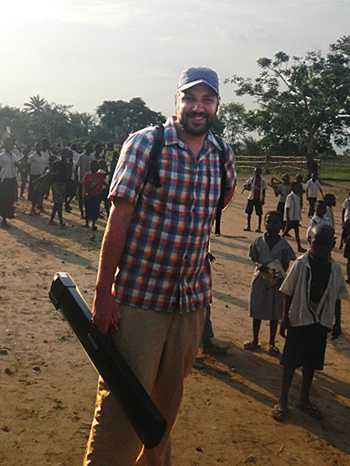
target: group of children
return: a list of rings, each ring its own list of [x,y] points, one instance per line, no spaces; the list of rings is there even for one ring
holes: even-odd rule
[[[331,257],[331,252],[335,244],[335,232],[333,226],[322,218],[327,212],[325,202],[316,204],[316,215],[312,220],[308,230],[309,250],[296,259],[294,252],[285,238],[280,233],[283,228],[280,211],[268,211],[265,216],[265,233],[254,240],[249,249],[249,256],[256,265],[250,288],[250,313],[253,329],[253,339],[243,344],[246,350],[256,351],[260,348],[259,336],[262,319],[270,322],[269,354],[280,357],[280,351],[275,342],[279,320],[281,336],[286,339],[280,361],[283,366],[283,374],[279,401],[272,410],[273,417],[279,421],[283,421],[289,413],[288,396],[295,369],[302,367],[303,378],[298,408],[315,418],[322,419],[322,413],[318,406],[310,400],[310,391],[315,370],[322,370],[324,365],[327,337],[331,331],[332,338],[338,338],[341,333],[341,300],[348,297],[346,286],[340,267]],[[346,243],[344,256],[349,260],[350,240],[350,196],[344,201],[342,217],[344,226],[342,241]],[[334,195],[329,201],[335,203]],[[316,217],[323,221],[315,221]]]
[[[14,206],[17,199],[18,183],[20,188],[20,197],[24,198],[25,189],[28,182],[28,199],[31,203],[30,215],[35,216],[43,212],[43,200],[48,199],[50,191],[52,191],[52,208],[49,225],[55,225],[55,219],[57,215],[61,227],[65,226],[63,211],[69,212],[73,209],[69,206],[73,199],[77,196],[81,215],[85,222],[85,226],[90,227],[96,232],[96,222],[101,215],[100,210],[100,203],[104,202],[106,213],[109,214],[109,204],[107,198],[110,179],[109,174],[115,168],[118,152],[109,145],[105,151],[101,143],[94,147],[91,143],[86,144],[84,150],[79,145],[75,144],[70,147],[59,147],[51,148],[47,141],[43,140],[36,144],[33,152],[29,148],[17,149],[12,141],[6,144],[6,153],[1,153],[1,160],[6,162],[6,170],[12,178],[6,184],[12,183],[16,192],[7,202]],[[8,208],[0,213],[3,218],[1,226],[10,227],[6,219],[11,217]]]

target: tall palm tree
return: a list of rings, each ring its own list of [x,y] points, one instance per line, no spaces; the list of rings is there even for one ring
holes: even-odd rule
[[[29,102],[24,103],[25,110],[29,113],[36,113],[41,112],[45,110],[48,104],[47,100],[45,98],[41,98],[39,94],[29,98]]]

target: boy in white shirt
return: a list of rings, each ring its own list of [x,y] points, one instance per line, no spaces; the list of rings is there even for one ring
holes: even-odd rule
[[[319,408],[310,401],[310,391],[315,370],[323,370],[328,332],[333,329],[333,338],[337,338],[341,332],[341,299],[347,298],[348,294],[340,266],[331,259],[331,251],[335,245],[334,229],[327,224],[314,227],[310,249],[308,253],[298,258],[293,264],[280,288],[285,297],[284,313],[280,328],[280,333],[286,340],[281,362],[284,367],[281,392],[279,402],[273,409],[272,414],[276,420],[283,421],[288,414],[288,396],[296,367],[302,367],[303,378],[298,408],[307,414],[317,419],[322,419],[322,414]]]
[[[309,204],[309,209],[308,216],[311,217],[314,215],[316,202],[317,200],[318,192],[320,192],[322,196],[323,197],[324,197],[320,182],[319,181],[316,174],[312,174],[311,178],[307,181],[305,188],[306,192],[306,196],[308,200]]]
[[[287,236],[290,230],[293,229],[295,233],[295,237],[297,244],[298,252],[303,252],[307,251],[301,246],[299,228],[301,216],[300,196],[296,193],[297,185],[294,181],[291,188],[293,190],[288,195],[286,199],[284,213],[285,228],[282,236],[284,237]]]
[[[263,206],[265,201],[266,187],[266,183],[262,176],[262,171],[260,167],[256,167],[254,171],[254,176],[250,177],[243,185],[243,190],[247,190],[250,191],[248,198],[246,207],[245,212],[247,215],[247,225],[244,231],[251,231],[251,217],[254,207],[258,220],[258,224],[256,232],[262,233],[261,227],[263,210]]]
[[[334,228],[330,223],[330,222],[326,216],[326,206],[324,201],[318,201],[316,207],[315,215],[314,215],[310,221],[309,225],[306,232],[306,237],[309,243],[311,244],[313,228],[317,225],[327,224],[333,227]]]

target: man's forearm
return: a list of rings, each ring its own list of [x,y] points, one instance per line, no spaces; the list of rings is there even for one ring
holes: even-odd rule
[[[235,187],[226,192],[224,196],[223,209],[229,204],[233,196],[235,189]]]
[[[96,284],[96,289],[98,292],[105,291],[110,292],[113,284],[115,274],[124,250],[125,245],[134,210],[134,206],[126,201],[119,199],[117,199],[111,208],[102,243],[99,261]]]

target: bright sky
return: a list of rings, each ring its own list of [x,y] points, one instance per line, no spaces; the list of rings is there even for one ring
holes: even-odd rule
[[[103,100],[128,100],[133,97],[142,97],[148,106],[167,115],[172,113],[176,80],[181,70],[187,66],[208,65],[217,70],[222,81],[234,72],[246,76],[254,76],[257,72],[256,59],[262,56],[271,56],[280,49],[291,55],[304,55],[306,51],[317,49],[324,51],[342,35],[350,34],[350,0],[124,0],[0,0],[0,104],[21,107],[33,94],[39,94],[50,102],[74,105],[75,110],[93,112]],[[236,99],[229,84],[221,87],[225,103]]]

